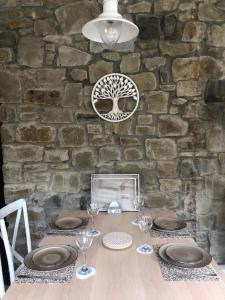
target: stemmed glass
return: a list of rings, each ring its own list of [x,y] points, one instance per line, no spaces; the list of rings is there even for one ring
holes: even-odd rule
[[[147,238],[147,234],[149,233],[151,228],[153,224],[153,221],[151,216],[142,216],[139,220],[139,224],[138,224],[141,231],[144,232],[145,236],[145,240]],[[145,254],[149,254],[153,252],[153,247],[147,243],[147,240],[146,243],[143,244],[137,248],[138,252]]]
[[[91,202],[87,209],[87,211],[88,213],[91,218],[92,222],[92,228],[89,232],[89,235],[93,236],[97,236],[100,235],[101,232],[97,229],[95,228],[94,223],[95,217],[98,215],[100,207],[99,206],[96,202]]]
[[[135,225],[139,225],[139,220],[141,217],[142,208],[144,205],[144,197],[140,195],[137,195],[134,200],[134,205],[135,209],[139,212],[138,217],[132,221],[132,224]]]
[[[86,276],[92,273],[93,268],[88,266],[86,261],[87,261],[86,257],[87,255],[87,251],[91,245],[93,240],[93,237],[88,234],[88,231],[84,230],[86,231],[81,231],[78,235],[76,240],[76,244],[79,249],[79,250],[83,252],[84,262],[84,264],[80,267],[77,268],[76,273],[81,276]]]

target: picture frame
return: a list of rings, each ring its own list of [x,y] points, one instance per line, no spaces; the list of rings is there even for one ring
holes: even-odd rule
[[[121,207],[123,211],[136,211],[134,203],[135,198],[140,195],[140,183],[139,174],[91,174],[91,201],[99,203],[100,211],[107,211],[109,204],[113,201],[117,201]]]

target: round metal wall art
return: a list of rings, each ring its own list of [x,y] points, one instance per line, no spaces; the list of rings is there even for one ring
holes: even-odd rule
[[[92,91],[92,105],[96,113],[103,119],[110,122],[120,122],[125,120],[129,118],[133,115],[137,108],[139,103],[139,92],[137,87],[133,80],[127,76],[123,74],[117,73],[112,73],[104,76],[99,79],[95,85]]]

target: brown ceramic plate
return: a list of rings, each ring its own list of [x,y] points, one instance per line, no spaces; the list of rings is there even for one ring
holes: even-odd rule
[[[185,222],[177,218],[163,217],[158,217],[153,220],[153,223],[156,229],[158,229],[166,231],[171,231],[180,230],[186,227],[188,225]]]
[[[166,252],[167,256],[172,260],[176,262],[187,264],[192,264],[201,263],[202,259],[203,259],[204,253],[202,249],[198,247],[179,244],[178,245],[174,245],[167,247]]]
[[[24,260],[24,263],[27,268],[39,271],[48,271],[57,270],[65,267],[73,263],[77,258],[78,254],[76,249],[70,246],[62,245],[52,245],[50,246],[44,246],[36,249],[32,251],[27,255],[26,256]]]
[[[70,216],[67,216],[63,217],[57,217],[55,221],[54,222],[55,226],[59,229],[64,230],[70,230],[75,229],[81,225],[83,221],[82,220],[81,218]]]
[[[166,262],[181,268],[199,268],[203,267],[207,265],[211,262],[212,258],[205,250],[195,246],[188,245],[176,243],[177,244],[173,243],[169,244],[166,244],[160,247],[159,252],[159,256]],[[168,250],[170,249],[171,251]],[[187,258],[184,257],[186,256]]]

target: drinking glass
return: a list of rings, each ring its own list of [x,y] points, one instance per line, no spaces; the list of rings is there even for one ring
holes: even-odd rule
[[[87,251],[91,245],[93,240],[93,237],[88,234],[88,231],[81,231],[78,235],[76,240],[76,244],[79,249],[83,254],[84,260],[84,264],[80,267],[78,268],[77,273],[82,276],[84,276],[90,274],[92,271],[92,267],[89,267],[87,264],[87,260],[86,255],[87,257]]]
[[[134,206],[135,208],[138,212],[138,217],[132,221],[132,224],[135,225],[139,225],[139,219],[141,218],[142,208],[144,205],[144,197],[140,195],[139,195],[135,197],[134,202]]]
[[[148,254],[152,253],[153,249],[152,246],[147,243],[147,237],[153,224],[153,221],[151,216],[142,216],[139,220],[139,224],[138,224],[140,229],[145,235],[145,237],[146,243],[138,247],[139,252],[146,254]]]
[[[100,231],[99,230],[95,228],[94,223],[95,217],[98,215],[100,207],[99,207],[98,203],[94,202],[93,202],[88,206],[87,211],[88,213],[91,218],[92,222],[92,228],[89,232],[90,235],[92,236],[96,236],[100,235]]]

